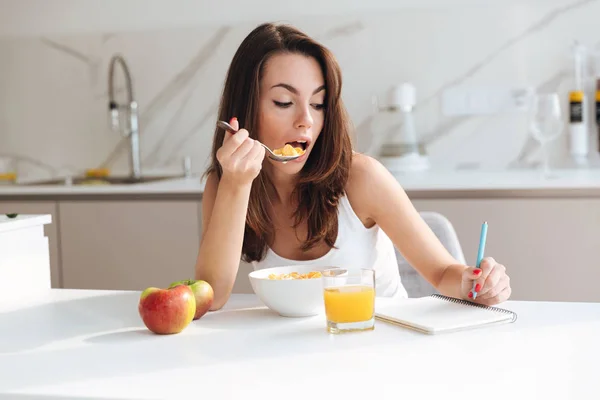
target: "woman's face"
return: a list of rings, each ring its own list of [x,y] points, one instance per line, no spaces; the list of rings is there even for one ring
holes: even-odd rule
[[[297,159],[286,164],[268,159],[272,166],[287,174],[296,174],[302,169],[322,129],[324,120],[324,112],[325,84],[322,71],[317,61],[313,58],[298,54],[278,54],[268,60],[260,85],[259,113],[258,124],[258,139],[272,150],[281,148],[288,144],[295,148],[302,147],[305,151],[304,155]]]

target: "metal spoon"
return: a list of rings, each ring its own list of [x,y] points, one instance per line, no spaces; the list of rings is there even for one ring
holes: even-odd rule
[[[256,141],[261,145],[267,150],[271,159],[285,163],[289,161],[294,160],[300,157],[302,155],[290,156],[281,156],[276,154],[269,148],[265,145],[259,141]],[[217,126],[234,134],[237,132],[231,125],[224,121],[219,120],[217,123]]]

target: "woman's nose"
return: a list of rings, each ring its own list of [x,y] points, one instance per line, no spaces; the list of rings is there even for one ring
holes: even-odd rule
[[[311,114],[308,108],[306,108],[302,110],[302,111],[297,117],[296,123],[296,127],[299,128],[310,129],[308,128],[312,127],[313,122],[313,119]]]

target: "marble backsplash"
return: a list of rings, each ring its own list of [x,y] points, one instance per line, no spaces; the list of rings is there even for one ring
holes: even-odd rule
[[[517,112],[485,115],[447,116],[442,113],[441,101],[446,90],[461,86],[480,87],[529,87],[560,92],[566,108],[567,94],[574,82],[570,46],[575,39],[593,49],[600,41],[597,18],[600,13],[600,0],[570,1],[544,4],[499,6],[490,8],[406,10],[378,15],[286,19],[327,45],[338,58],[344,73],[344,99],[357,129],[357,150],[366,151],[374,135],[386,134],[397,127],[398,119],[393,115],[373,115],[371,97],[377,94],[383,100],[392,85],[410,81],[417,87],[416,126],[434,167],[497,169],[535,165],[539,149],[528,135],[526,114]],[[115,171],[128,171],[128,140],[110,130],[107,99],[108,63],[113,54],[120,53],[125,57],[132,73],[135,97],[139,105],[143,171],[181,171],[183,157],[191,157],[193,170],[198,173],[204,171],[210,149],[218,102],[226,70],[238,45],[257,23],[248,23],[231,26],[206,25],[166,30],[31,37],[0,37],[0,156],[15,157],[20,177],[45,177],[77,173],[89,168],[108,167]],[[557,158],[566,151],[567,139],[564,134],[553,146],[553,154]]]

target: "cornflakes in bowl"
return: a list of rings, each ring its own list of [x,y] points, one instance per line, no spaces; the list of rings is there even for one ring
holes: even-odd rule
[[[269,268],[252,271],[249,275],[249,279],[254,292],[267,307],[285,317],[305,317],[317,315],[324,311],[322,271],[331,267],[304,266],[286,266]]]
[[[321,278],[323,274],[319,271],[312,271],[303,274],[295,271],[290,273],[283,273],[277,274],[273,273],[268,276],[269,279],[274,280],[278,280],[299,279],[306,279]]]

